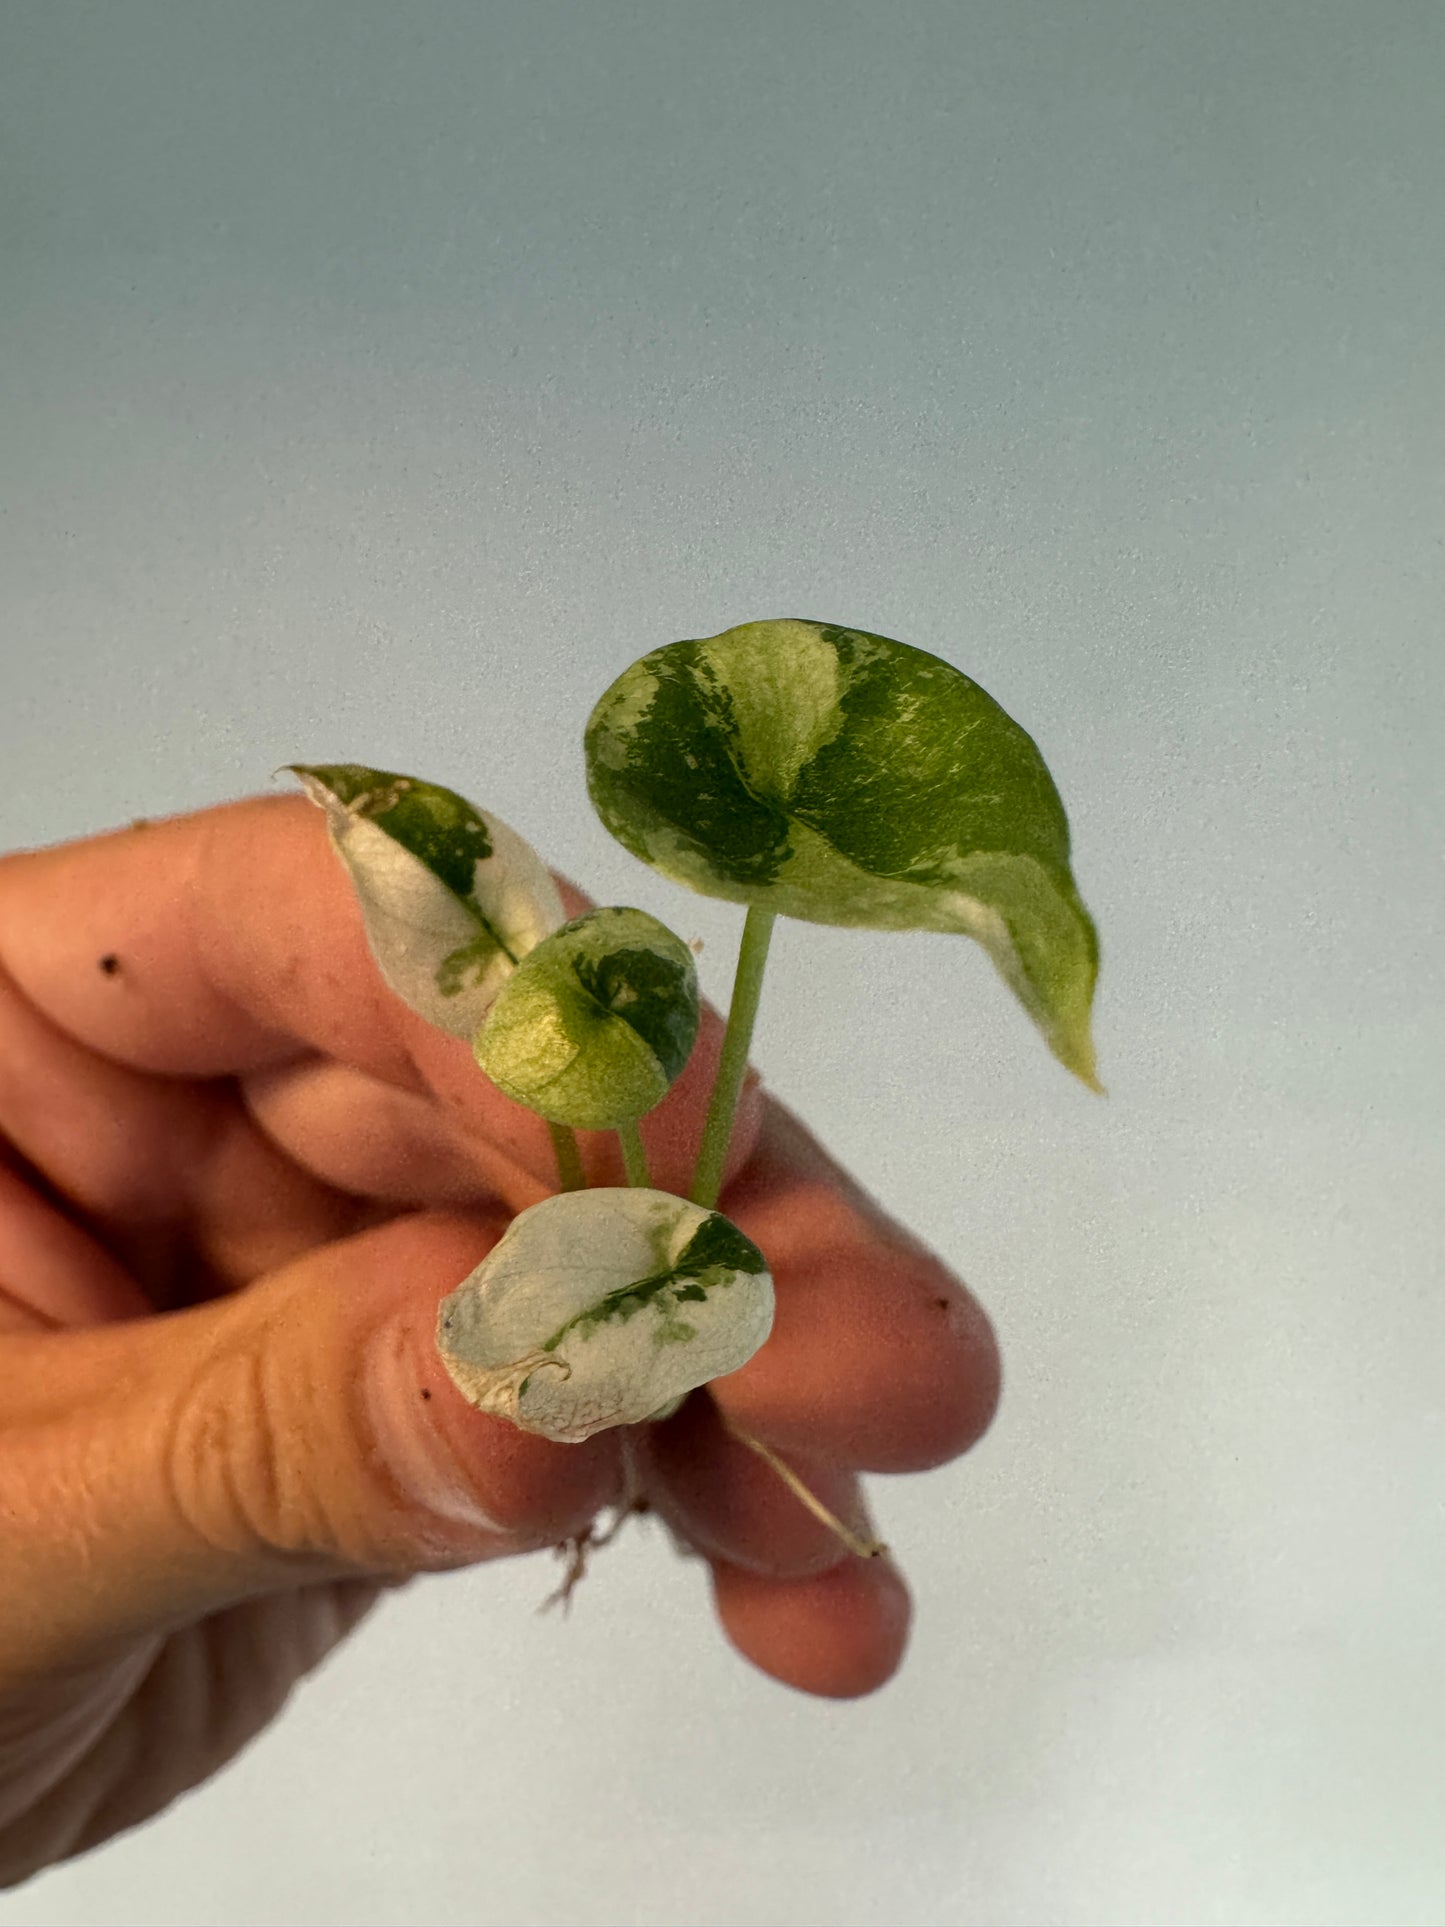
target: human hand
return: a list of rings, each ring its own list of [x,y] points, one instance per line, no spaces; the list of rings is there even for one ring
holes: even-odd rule
[[[807,1693],[847,1698],[881,1685],[901,1661],[909,1598],[892,1561],[855,1559],[726,1428],[724,1418],[779,1451],[835,1514],[863,1525],[857,1472],[921,1470],[958,1454],[986,1428],[998,1396],[998,1360],[986,1317],[937,1260],[891,1223],[754,1082],[741,1104],[722,1206],[767,1256],[778,1288],[774,1335],[744,1368],[690,1398],[672,1420],[559,1446],[473,1410],[453,1388],[432,1346],[437,1303],[488,1253],[513,1215],[556,1188],[547,1127],[486,1084],[467,1046],[416,1019],[382,984],[320,816],[300,797],[250,801],[0,861],[0,1886],[142,1822],[217,1769],[272,1718],[293,1685],[355,1625],[387,1584],[574,1538],[633,1482],[680,1539],[708,1559],[721,1627],[746,1659]],[[689,1068],[643,1129],[656,1184],[685,1191],[721,1035],[710,1015]],[[582,1137],[593,1180],[621,1182],[611,1136]]]

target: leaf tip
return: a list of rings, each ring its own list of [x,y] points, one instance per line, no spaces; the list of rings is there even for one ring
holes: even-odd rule
[[[1086,1013],[1081,1020],[1047,1027],[1045,1033],[1050,1050],[1057,1060],[1094,1095],[1108,1095],[1097,1074],[1096,1055],[1088,1018]]]
[[[286,764],[279,767],[272,775],[290,774],[297,779],[306,795],[319,807],[327,809],[328,805],[339,805],[339,801],[330,785],[326,783],[320,772],[326,766],[295,764]]]
[[[1107,1090],[1097,1076],[1095,1056],[1091,1040],[1084,1038],[1082,1046],[1069,1050],[1062,1050],[1057,1053],[1064,1064],[1091,1093],[1101,1096],[1107,1096]]]

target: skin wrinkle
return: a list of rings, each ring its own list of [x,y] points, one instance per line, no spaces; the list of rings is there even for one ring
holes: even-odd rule
[[[502,1537],[511,1551],[522,1542],[482,1506],[430,1412],[409,1413],[413,1398],[420,1405],[413,1341],[405,1313],[378,1328],[351,1334],[361,1362],[340,1381],[298,1382],[294,1375],[301,1358],[283,1343],[242,1334],[238,1350],[206,1361],[184,1397],[164,1455],[179,1516],[204,1543],[237,1556],[315,1559],[359,1572],[400,1570],[417,1561],[450,1565],[478,1555],[477,1533]],[[348,1456],[323,1480],[308,1479],[306,1467],[323,1441],[345,1441]]]
[[[121,1658],[90,1669],[91,1679],[49,1678],[14,1702],[17,1732],[8,1742],[0,1736],[0,1891],[71,1852],[84,1824],[74,1809],[84,1810],[84,1762],[102,1748],[111,1729],[128,1719],[132,1699],[164,1643],[154,1638],[141,1641]],[[48,1804],[54,1814],[48,1826],[42,1817]]]
[[[23,1557],[26,1548],[38,1549],[40,1569],[59,1552],[70,1575],[72,1597],[82,1596],[99,1564],[97,1547],[102,1531],[93,1466],[98,1454],[93,1432],[83,1430],[77,1438],[63,1420],[17,1428],[9,1441],[0,1480],[0,1521]],[[14,1573],[19,1563],[7,1558],[6,1564]],[[26,1603],[33,1604],[35,1595],[27,1589]],[[51,1440],[59,1441],[64,1449],[56,1450]]]
[[[56,1821],[62,1829],[59,1844],[67,1859],[81,1852],[88,1837],[95,1837],[98,1817],[118,1788],[135,1790],[137,1780],[145,1776],[144,1731],[136,1716],[136,1701],[143,1695],[156,1667],[165,1664],[178,1641],[163,1642],[132,1693],[94,1739],[84,1759],[82,1770],[72,1775],[68,1799],[63,1798],[65,1788],[57,1788],[63,1797],[57,1802]],[[191,1738],[190,1732],[181,1729],[168,1736],[177,1753]],[[161,1800],[158,1809],[163,1811],[169,1800]]]
[[[325,1562],[334,1558],[333,1534],[300,1485],[275,1419],[275,1398],[268,1390],[268,1373],[275,1368],[269,1349],[245,1344],[238,1349],[227,1348],[202,1360],[184,1385],[171,1395],[171,1414],[157,1446],[159,1486],[187,1535],[209,1550],[280,1567],[296,1560]]]

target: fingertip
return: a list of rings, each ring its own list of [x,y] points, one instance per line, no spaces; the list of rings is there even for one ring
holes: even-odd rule
[[[1002,1355],[992,1321],[981,1304],[966,1291],[951,1285],[935,1294],[934,1307],[948,1330],[952,1345],[967,1362],[956,1378],[952,1401],[942,1401],[938,1414],[938,1436],[933,1442],[934,1455],[921,1458],[917,1469],[924,1470],[947,1462],[969,1450],[985,1435],[997,1414],[1002,1392]]]
[[[898,1672],[907,1647],[912,1615],[911,1598],[902,1575],[887,1557],[871,1560],[852,1557],[825,1573],[789,1580],[771,1579],[721,1562],[712,1567],[716,1609],[727,1639],[744,1658],[777,1682],[820,1698],[857,1699],[878,1690]]]
[[[917,1472],[936,1468],[968,1450],[986,1431],[1000,1402],[1000,1351],[986,1313],[941,1267],[887,1246],[833,1249],[803,1244],[785,1265],[779,1264],[776,1314],[770,1339],[744,1366],[714,1383],[711,1391],[729,1418],[779,1448],[873,1472]],[[768,1253],[781,1244],[744,1214],[741,1227]],[[797,1222],[806,1223],[803,1198]]]
[[[554,1544],[581,1533],[603,1509],[621,1500],[623,1487],[621,1456],[615,1433],[602,1433],[579,1443],[559,1443],[524,1431],[508,1421],[476,1410],[460,1395],[438,1365],[435,1394],[430,1406],[475,1500],[478,1519],[518,1548]]]

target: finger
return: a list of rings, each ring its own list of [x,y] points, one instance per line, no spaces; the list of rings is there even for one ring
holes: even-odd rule
[[[724,1195],[723,1206],[767,1257],[776,1285],[776,1317],[768,1343],[741,1369],[714,1382],[710,1389],[727,1418],[773,1447],[821,1462],[860,1470],[911,1471],[938,1465],[968,1448],[985,1430],[998,1404],[1001,1365],[991,1327],[981,1307],[933,1254],[883,1213],[780,1105],[768,1106],[753,1163]]]
[[[556,1191],[557,1176],[550,1138],[544,1150],[529,1141],[541,1127],[539,1121],[486,1086],[487,1099],[476,1088],[486,1082],[468,1053],[457,1079],[452,1039],[435,1033],[415,1043],[417,1061],[430,1085],[425,1093],[398,1087],[359,1069],[314,1055],[251,1073],[240,1080],[248,1110],[273,1143],[304,1170],[351,1195],[412,1206],[503,1204],[515,1212]],[[643,1119],[640,1127],[652,1181],[658,1187],[686,1194],[695,1160],[699,1121],[705,1114],[721,1043],[722,1025],[709,1012],[687,1065],[664,1104]],[[627,1181],[615,1132],[577,1133],[590,1182],[621,1185]],[[755,1075],[740,1094],[728,1169],[737,1170],[755,1142],[764,1100]],[[469,1129],[468,1113],[486,1103],[486,1123]],[[445,1106],[432,1093],[431,1082],[449,1093]]]
[[[349,885],[328,848],[323,821],[303,798],[273,797],[205,810],[7,858],[0,866],[0,940],[7,969],[34,1005],[72,1035],[108,1058],[170,1076],[211,1077],[281,1062],[310,1048],[341,1057],[403,1084],[418,1081],[392,1014],[393,1000],[369,960]]]
[[[733,1646],[758,1668],[780,1682],[816,1696],[853,1699],[878,1689],[899,1669],[906,1648],[911,1614],[910,1596],[901,1576],[889,1560],[849,1559],[820,1574],[794,1579],[769,1578],[722,1562],[713,1567],[715,1606],[724,1631]]]
[[[296,1168],[249,1120],[229,1080],[188,1081],[152,1076],[108,1059],[70,1036],[39,1010],[0,971],[0,1139],[42,1184],[149,1294],[151,1306],[193,1301],[209,1289],[230,1289],[356,1227],[357,1203]],[[97,1264],[89,1257],[75,1267],[97,1316],[114,1316],[133,1296],[114,1281],[96,1299]],[[53,1277],[30,1302],[37,1308],[66,1306],[61,1322],[73,1323],[82,1300]],[[29,1221],[35,1213],[12,1193],[12,1207]],[[59,1254],[57,1226],[50,1223],[46,1238]]]
[[[388,990],[371,956],[351,885],[328,844],[323,817],[302,797],[259,798],[0,861],[0,960],[30,1002],[52,1022],[105,1058],[162,1076],[256,1078],[261,1108],[279,1087],[259,1075],[332,1059],[388,1087],[429,1098],[464,1155],[485,1156],[481,1180],[516,1210],[556,1188],[555,1154],[544,1122],[502,1096],[480,1073],[468,1045],[427,1025]],[[685,1188],[700,1133],[721,1031],[716,1015],[708,1012],[693,1063],[643,1130],[659,1182]],[[431,1176],[437,1133],[426,1127],[400,1149],[421,1183],[445,1188],[452,1183],[455,1153],[444,1149]],[[287,1150],[311,1169],[305,1106],[292,1102],[280,1122]],[[584,1156],[595,1176],[612,1175],[617,1154],[610,1135],[583,1134]],[[729,1169],[744,1161],[759,1107],[755,1091],[740,1109]],[[338,1175],[336,1134],[323,1116],[316,1169]],[[335,1094],[316,1086],[321,1111]]]
[[[500,1229],[474,1217],[418,1213],[316,1252],[223,1301],[165,1317],[43,1335],[10,1335],[0,1353],[0,1567],[8,1579],[0,1614],[0,1648],[11,1680],[104,1653],[115,1644],[308,1579],[437,1570],[556,1542],[580,1530],[621,1486],[615,1436],[564,1447],[525,1434],[468,1406],[437,1365],[432,1336],[439,1299],[488,1252]]]
[[[347,1064],[314,1054],[242,1077],[240,1085],[247,1112],[273,1145],[298,1167],[342,1192],[402,1206],[433,1207],[501,1206],[518,1185],[516,1161],[481,1137],[467,1142],[431,1094],[403,1088]]]
[[[152,1308],[139,1286],[111,1254],[42,1198],[12,1167],[9,1156],[0,1155],[0,1331],[33,1330],[96,1323],[142,1315]]]
[[[698,1392],[669,1420],[640,1429],[635,1450],[648,1499],[660,1516],[691,1546],[712,1557],[763,1575],[797,1577],[815,1574],[856,1556],[836,1533],[804,1504],[772,1466],[728,1430],[711,1398]],[[795,1454],[786,1463],[811,1494],[861,1541],[875,1537],[856,1477],[834,1466],[816,1463]]]

